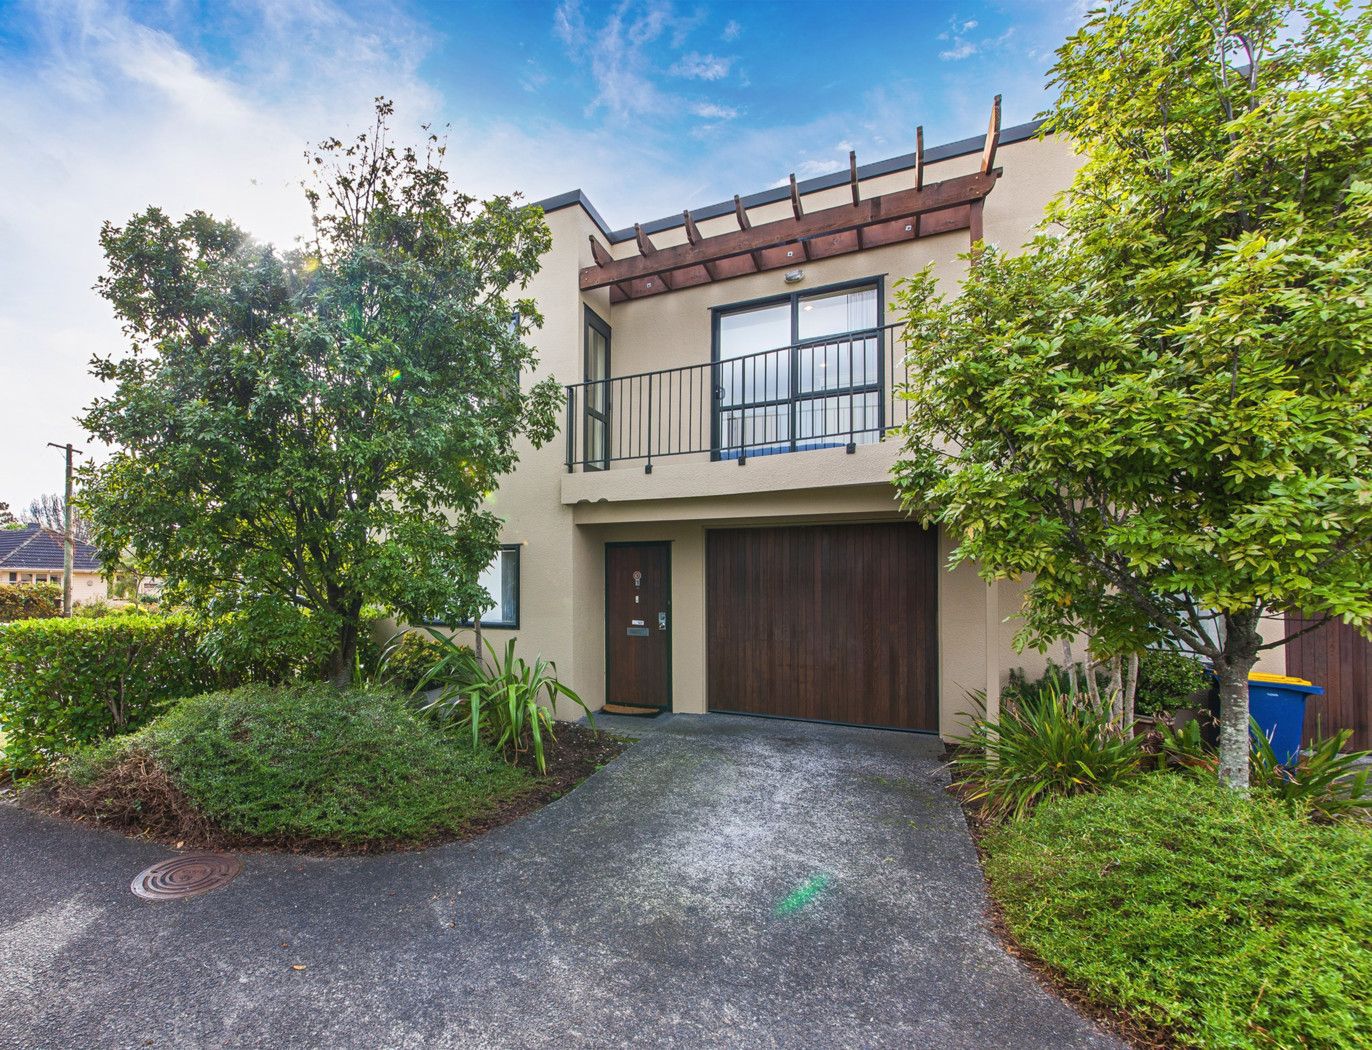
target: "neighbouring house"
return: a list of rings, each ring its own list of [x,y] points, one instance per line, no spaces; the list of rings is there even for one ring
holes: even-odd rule
[[[39,583],[52,583],[60,587],[63,581],[64,535],[33,523],[21,528],[0,530],[0,585],[23,585]],[[93,546],[78,540],[75,544],[72,580],[72,604],[104,599],[107,589]]]
[[[528,448],[491,503],[503,520],[503,549],[482,580],[496,602],[481,621],[492,642],[517,632],[523,649],[555,660],[560,676],[592,705],[745,713],[952,734],[961,732],[978,690],[997,689],[1013,666],[1042,669],[1043,656],[1012,650],[1020,584],[981,582],[973,565],[945,568],[954,540],[911,522],[897,506],[888,476],[900,448],[889,432],[903,421],[901,332],[885,309],[897,281],[930,264],[950,292],[968,264],[958,257],[979,237],[1012,251],[1027,241],[1051,197],[1068,186],[1079,160],[1066,141],[1038,135],[1037,123],[1000,130],[998,100],[988,134],[797,182],[621,230],[610,230],[580,190],[541,201],[554,241],[531,288],[546,321],[535,335],[543,372],[569,381],[561,440],[540,450]],[[1261,670],[1282,672],[1286,664],[1280,651],[1266,655]]]

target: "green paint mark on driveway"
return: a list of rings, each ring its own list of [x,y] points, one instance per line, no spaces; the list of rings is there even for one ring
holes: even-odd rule
[[[833,879],[830,875],[822,873],[812,876],[781,900],[774,909],[774,914],[779,917],[789,916],[801,910],[825,890]]]

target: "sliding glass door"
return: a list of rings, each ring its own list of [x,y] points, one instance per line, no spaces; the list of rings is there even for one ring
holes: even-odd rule
[[[807,293],[796,293],[773,301],[717,310],[715,325],[716,396],[716,454],[723,459],[877,441],[881,432],[881,287],[879,281]]]

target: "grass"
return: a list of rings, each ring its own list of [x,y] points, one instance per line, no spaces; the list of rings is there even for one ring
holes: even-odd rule
[[[111,740],[72,761],[58,790],[68,808],[130,824],[128,808],[149,807],[148,792],[160,792],[163,811],[176,810],[182,819],[199,818],[230,839],[276,845],[320,845],[350,848],[426,841],[456,833],[527,790],[529,774],[506,764],[494,750],[455,743],[413,712],[397,694],[384,690],[338,692],[319,683],[286,687],[253,686],[188,698],[137,733]]]
[[[1025,819],[994,827],[983,840],[989,884],[1015,937],[1048,965],[1105,1005],[1119,1008],[1186,1045],[1224,1047],[1362,1047],[1372,1024],[1372,831],[1357,824],[1318,825],[1290,806],[1268,799],[1248,799],[1184,777],[1156,773],[1102,792],[1046,802]]]

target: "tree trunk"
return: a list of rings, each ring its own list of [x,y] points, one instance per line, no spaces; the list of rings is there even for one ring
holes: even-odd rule
[[[1123,706],[1123,725],[1127,733],[1132,733],[1136,720],[1136,694],[1140,659],[1140,655],[1136,652],[1129,655],[1127,667],[1127,674],[1124,687]]]
[[[1247,791],[1249,786],[1250,720],[1249,709],[1248,676],[1256,661],[1261,638],[1257,630],[1258,610],[1246,610],[1238,613],[1226,613],[1224,618],[1225,634],[1221,656],[1215,662],[1220,708],[1219,782],[1226,787],[1238,791]]]
[[[1083,661],[1083,674],[1085,681],[1087,695],[1093,708],[1100,708],[1100,699],[1096,673],[1097,664],[1092,657],[1088,648]]]
[[[339,630],[334,651],[330,657],[329,672],[329,681],[335,688],[342,689],[349,687],[352,683],[356,663],[359,635],[358,615],[355,611],[352,616],[346,616]]]
[[[1064,670],[1067,676],[1069,694],[1074,706],[1077,702],[1078,694],[1075,671],[1075,664],[1073,658],[1070,639],[1063,638]]]
[[[1111,658],[1110,665],[1110,699],[1112,718],[1113,722],[1122,728],[1124,724],[1123,696],[1122,659],[1118,654]]]

